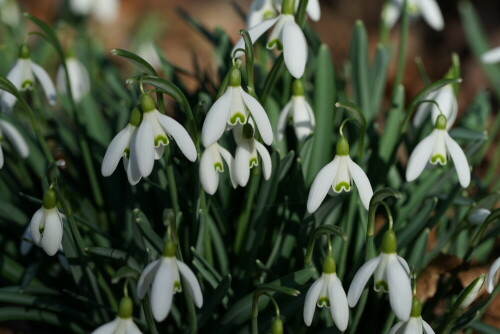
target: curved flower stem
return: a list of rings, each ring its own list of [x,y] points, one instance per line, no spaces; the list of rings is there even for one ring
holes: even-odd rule
[[[254,51],[252,42],[247,30],[240,30],[239,33],[243,38],[245,42],[245,57],[246,63],[247,81],[249,94],[255,97],[254,76],[253,70],[254,64]]]
[[[332,249],[331,244],[331,236],[339,236],[342,240],[346,241],[347,237],[345,233],[338,227],[333,225],[323,225],[316,228],[311,235],[308,242],[304,263],[308,266],[311,262],[314,249],[314,244],[315,246],[316,239],[323,235],[327,236],[328,240],[328,251],[330,254]]]

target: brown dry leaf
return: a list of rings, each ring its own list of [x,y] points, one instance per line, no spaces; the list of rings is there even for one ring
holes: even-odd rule
[[[437,285],[440,277],[441,276],[455,269],[462,264],[462,260],[454,255],[440,254],[425,268],[421,272],[417,280],[417,297],[423,302],[429,298],[433,297],[435,294],[437,289]]]

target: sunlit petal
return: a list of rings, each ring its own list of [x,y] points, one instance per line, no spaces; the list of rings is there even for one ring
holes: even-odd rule
[[[447,132],[445,137],[447,149],[453,161],[458,175],[459,181],[462,187],[465,188],[469,186],[471,178],[471,174],[468,162],[466,157],[463,151],[459,145],[450,137]]]
[[[162,259],[159,265],[152,285],[151,296],[151,307],[153,315],[156,321],[161,322],[166,318],[170,310],[173,301],[175,277],[173,271],[176,270],[174,263],[165,259]]]
[[[29,154],[29,148],[26,142],[18,130],[14,126],[9,123],[5,121],[0,120],[0,135],[2,132],[5,136],[11,143],[15,149],[21,157],[26,158]]]
[[[279,15],[278,17],[266,20],[259,24],[253,27],[248,30],[249,35],[252,42],[253,43],[275,24],[276,22],[279,18]],[[232,55],[236,49],[244,49],[245,47],[245,43],[242,37],[237,41],[231,52]],[[235,57],[241,57],[244,53],[242,52],[237,52]]]
[[[158,113],[160,112],[155,111],[158,120],[168,134],[171,135],[184,155],[185,155],[187,159],[193,162],[197,159],[197,152],[194,144],[190,136],[184,127],[171,117]]]
[[[357,272],[354,277],[349,288],[347,296],[349,306],[352,308],[356,305],[369,279],[379,264],[381,257],[380,255],[365,263]]]
[[[322,277],[318,278],[310,287],[306,295],[305,300],[303,314],[304,321],[307,326],[310,326],[312,322],[316,307],[317,301],[321,292],[323,281]]]
[[[328,296],[331,304],[330,311],[333,319],[337,327],[340,331],[344,331],[347,327],[349,318],[349,309],[345,292],[342,286],[341,282],[335,274],[332,274],[335,276],[331,278],[328,288]]]
[[[481,58],[482,62],[487,63],[495,63],[500,62],[500,47],[496,47],[488,51],[481,56]]]
[[[262,139],[266,145],[271,145],[273,141],[273,137],[272,128],[268,117],[264,109],[260,103],[253,97],[247,93],[240,87],[239,88],[240,92],[244,102],[251,114],[262,138]]]
[[[137,161],[136,161],[142,176],[146,177],[150,175],[153,169],[155,157],[154,140],[154,133],[152,123],[148,119],[148,117],[154,117],[154,115],[147,115],[153,112],[149,112],[144,114],[143,119],[137,131],[135,140],[132,145],[131,151],[136,151]]]
[[[197,307],[201,308],[203,304],[203,297],[200,285],[195,275],[191,269],[187,265],[180,261],[176,260],[179,271],[182,276],[185,280],[186,285],[189,293],[193,299]]]
[[[406,178],[408,182],[415,180],[422,172],[427,164],[432,154],[437,134],[435,129],[430,135],[425,138],[417,145],[412,153],[409,158],[407,167],[406,172]]]
[[[227,122],[228,117],[230,112],[231,96],[231,91],[229,88],[212,106],[208,112],[202,127],[202,131],[201,135],[203,144],[206,148],[218,141],[224,132]]]
[[[111,175],[115,170],[120,160],[125,153],[125,149],[130,147],[130,143],[133,133],[137,128],[129,124],[115,136],[109,145],[104,156],[101,168],[102,175],[106,177]]]
[[[314,213],[320,205],[328,193],[331,188],[339,167],[339,160],[337,155],[333,161],[328,164],[321,169],[315,178],[311,186],[308,198],[307,205],[307,209],[309,213]]]
[[[412,292],[409,275],[400,264],[396,256],[390,258],[387,267],[387,281],[389,289],[389,297],[392,310],[400,320],[405,321],[409,319],[412,306]]]
[[[435,0],[420,0],[419,9],[423,17],[426,21],[433,29],[438,30],[442,30],[444,27],[444,20],[440,8]]]
[[[283,51],[285,63],[291,75],[297,78],[302,78],[307,60],[308,51],[307,42],[301,28],[293,20],[284,25],[282,39],[283,47]]]
[[[260,158],[264,179],[267,180],[270,178],[272,170],[272,163],[271,158],[268,151],[267,150],[262,144],[256,141],[255,144],[256,149],[260,156]]]
[[[40,66],[32,62],[31,63],[31,67],[35,76],[36,76],[40,83],[44,91],[46,96],[49,103],[49,104],[54,105],[56,102],[56,90],[54,85],[52,81],[46,71]]]
[[[368,178],[365,173],[357,164],[352,161],[350,157],[348,157],[348,165],[349,171],[355,184],[358,189],[359,194],[364,207],[368,210],[370,201],[373,195],[373,191],[370,183]]]

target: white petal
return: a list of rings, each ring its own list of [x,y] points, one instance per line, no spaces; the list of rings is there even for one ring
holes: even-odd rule
[[[3,133],[9,140],[21,157],[26,158],[29,154],[29,147],[20,133],[14,126],[9,123],[5,121],[0,120],[0,133]]]
[[[175,280],[174,270],[176,270],[174,262],[168,260],[162,259],[158,267],[156,275],[153,282],[151,293],[151,307],[153,315],[156,321],[161,322],[166,318],[170,310],[172,304],[174,291],[174,278]]]
[[[297,78],[302,78],[307,60],[307,53],[308,51],[307,42],[301,29],[293,20],[284,25],[282,38],[283,50],[285,63],[291,75]]]
[[[475,209],[469,216],[469,221],[474,224],[479,224],[483,223],[486,219],[491,213],[491,211],[487,209],[483,208],[477,208],[479,209]]]
[[[23,256],[27,254],[28,254],[32,247],[34,241],[32,236],[30,227],[29,223],[23,234],[22,239],[20,245],[20,252]]]
[[[460,146],[450,137],[447,132],[445,137],[447,149],[453,161],[458,175],[459,181],[462,187],[465,188],[469,186],[471,178],[471,174],[466,156]]]
[[[188,133],[182,125],[172,118],[168,116],[158,113],[160,112],[155,111],[155,112],[160,123],[164,128],[167,133],[175,140],[178,146],[187,159],[193,162],[197,159],[197,152],[194,144],[191,138]]]
[[[137,131],[136,138],[135,142],[133,142],[133,147],[130,149],[135,151],[137,156],[137,164],[140,172],[142,176],[146,177],[150,175],[153,169],[155,157],[154,140],[153,126],[149,120],[148,122],[147,115],[149,113],[144,113],[143,119]],[[152,115],[148,117],[155,117]]]
[[[431,108],[433,112],[433,117],[434,115],[434,111],[436,111],[439,115],[439,110],[435,105],[428,102],[424,102],[419,104],[418,108],[413,118],[413,122],[412,123],[414,127],[419,127],[428,119]],[[439,91],[432,91],[425,96],[425,100],[436,100]],[[433,118],[433,125],[435,122],[435,118]],[[438,100],[436,102],[439,104]]]
[[[52,81],[46,71],[40,66],[32,62],[31,65],[34,74],[40,82],[47,98],[49,104],[54,105],[56,102],[56,90]]]
[[[106,177],[111,175],[115,170],[120,160],[125,153],[125,148],[130,148],[130,144],[133,132],[136,130],[136,127],[129,124],[125,128],[120,131],[113,139],[109,145],[104,156],[102,163],[101,171],[102,175]]]
[[[381,257],[380,255],[365,263],[357,272],[354,277],[349,288],[347,296],[348,300],[348,303],[351,308],[355,306],[359,299],[366,284],[380,262]]]
[[[24,68],[26,63],[22,59],[17,61],[7,75],[7,79],[19,90],[20,90],[23,79]],[[2,105],[5,105],[9,111],[13,106],[17,100],[15,96],[5,91],[0,91],[0,96],[2,100]]]
[[[414,150],[411,154],[408,161],[406,172],[406,178],[409,183],[414,180],[421,174],[428,162],[432,153],[434,147],[437,134],[435,129],[430,135],[425,138],[416,146]]]
[[[328,296],[331,304],[330,309],[331,314],[334,321],[337,327],[340,331],[344,331],[347,327],[349,318],[349,309],[345,292],[342,286],[341,282],[336,275],[330,279],[330,283],[328,287]]]
[[[235,177],[233,169],[234,164],[234,160],[230,153],[227,150],[220,146],[218,146],[219,153],[226,162],[230,176],[231,182],[233,186],[233,188],[237,188],[238,183]]]
[[[203,297],[199,283],[195,275],[192,271],[187,265],[180,261],[176,260],[178,268],[180,273],[184,279],[190,295],[193,299],[197,307],[201,308],[203,304]]]
[[[440,9],[438,5],[435,0],[420,0],[419,9],[423,17],[426,21],[433,29],[438,30],[442,30],[444,27],[444,22],[442,14]]]
[[[130,159],[127,159],[125,155],[123,158],[124,165],[126,169],[128,180],[131,185],[134,185],[138,183],[142,177],[141,172],[139,168],[138,161],[137,151],[135,142],[137,141],[137,130],[133,132],[130,144]]]
[[[206,148],[218,141],[224,132],[226,126],[230,111],[231,99],[231,87],[229,87],[225,93],[214,103],[208,112],[202,127],[202,131],[201,135],[203,144]]]
[[[250,169],[249,162],[251,153],[248,146],[243,144],[237,146],[235,156],[235,160],[234,171],[236,179],[241,187],[245,187],[248,182],[250,174]]]
[[[319,21],[321,16],[321,11],[320,9],[319,0],[309,0],[306,10],[309,17],[314,21]],[[298,2],[299,1],[295,2],[298,3]]]
[[[201,157],[199,169],[199,177],[203,188],[208,194],[213,195],[216,191],[218,187],[219,180],[219,176],[217,172],[214,167],[214,161],[212,158],[212,146],[204,151]]]
[[[47,214],[47,215],[41,241],[41,245],[45,252],[50,256],[56,254],[60,247],[63,233],[62,219],[57,209],[51,209]]]
[[[126,334],[142,334],[142,333],[135,323],[134,323],[132,319],[127,319],[128,323],[127,324],[127,330]]]
[[[270,178],[272,170],[272,163],[271,158],[268,151],[267,150],[262,144],[256,141],[255,144],[256,149],[259,154],[261,158],[260,160],[262,168],[264,179],[267,180]]]
[[[310,326],[312,322],[316,307],[316,304],[320,295],[323,283],[323,278],[321,277],[315,281],[310,287],[306,295],[305,300],[303,314],[304,321],[307,326]]]
[[[397,334],[399,329],[404,325],[404,322],[401,321],[397,323],[393,326],[388,334]]]
[[[498,257],[491,266],[488,272],[488,274],[486,280],[486,290],[491,294],[494,289],[496,281],[497,273],[500,268],[500,257]]]
[[[138,282],[137,289],[138,298],[143,299],[151,283],[155,277],[160,264],[160,260],[155,260],[146,266],[145,268],[142,272]]]
[[[435,334],[435,333],[428,323],[424,320],[422,320],[422,324],[425,334]]]
[[[71,0],[70,3],[70,8],[73,13],[80,15],[85,15],[89,14],[92,7],[92,2],[89,0]]]
[[[277,123],[276,134],[277,140],[281,140],[283,138],[286,127],[288,122],[289,114],[291,110],[292,104],[292,100],[285,105],[285,106],[280,113]]]
[[[447,119],[446,128],[448,130],[452,127],[457,117],[458,111],[458,103],[456,99],[452,85],[446,85],[440,89],[436,97],[436,101],[440,107],[443,113]],[[432,111],[432,119],[434,125],[436,120],[440,113],[438,108],[434,104]]]
[[[44,216],[44,208],[39,208],[32,217],[31,221],[30,222],[30,227],[31,235],[35,244],[40,245],[41,238],[40,229],[40,225],[42,221],[45,217]]]
[[[332,185],[338,170],[339,165],[338,160],[338,156],[336,156],[333,161],[328,164],[321,169],[315,178],[311,186],[308,198],[307,205],[307,211],[312,214],[320,205],[326,196]]]
[[[299,97],[294,97],[295,101],[295,105],[293,109],[293,123],[296,136],[299,141],[302,141],[312,134],[314,130],[315,124],[315,118],[312,109],[306,100],[303,96]]]
[[[114,320],[103,325],[94,330],[91,334],[114,334],[117,326],[120,319],[118,317],[114,319]]]
[[[386,6],[385,4],[382,15],[384,21],[388,28],[392,28],[395,24],[399,17],[400,17],[402,8],[403,1],[397,0],[392,0],[394,1],[390,1]]]
[[[405,270],[398,261],[396,256],[389,258],[387,268],[387,282],[389,289],[389,295],[391,307],[393,311],[400,320],[407,321],[410,316],[412,305],[412,290],[408,273]]]
[[[57,90],[61,93],[65,94],[66,92],[66,79],[64,71],[64,67],[61,65],[60,65],[57,72],[56,77],[56,84]]]
[[[370,183],[368,178],[365,173],[357,164],[352,161],[350,157],[348,157],[348,165],[349,171],[355,184],[358,189],[359,194],[364,207],[368,210],[370,201],[373,195],[373,191]]]
[[[500,47],[496,47],[488,51],[481,56],[481,61],[485,63],[495,63],[500,62]]]
[[[409,321],[407,323],[406,327],[404,331],[404,334],[421,334],[423,333],[422,322],[421,317],[415,318],[416,317],[411,317]]]
[[[278,16],[278,17],[266,20],[259,24],[249,29],[248,32],[253,45],[257,39],[261,36],[274,25],[279,18],[281,16]],[[233,54],[235,50],[240,48],[243,49],[245,48],[245,43],[242,37],[237,41],[231,52],[231,54]],[[235,57],[241,57],[244,53],[242,52],[237,52]]]
[[[251,114],[256,124],[263,141],[267,145],[271,145],[273,141],[273,137],[272,128],[268,117],[264,109],[260,103],[253,97],[247,93],[240,87],[239,88],[240,92],[244,102]]]
[[[410,272],[410,269],[408,265],[406,260],[402,257],[401,256],[397,256],[399,262],[403,267],[409,276]]]
[[[94,8],[93,12],[96,19],[102,23],[110,23],[116,20],[118,16],[119,12],[119,4],[118,0],[106,0],[104,1],[100,0],[98,1],[94,1]]]

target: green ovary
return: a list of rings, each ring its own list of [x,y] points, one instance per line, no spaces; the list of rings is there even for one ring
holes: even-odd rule
[[[323,307],[325,306],[329,308],[330,307],[330,303],[329,299],[325,296],[321,297],[320,297],[317,302],[317,306],[319,307]]]
[[[350,184],[349,184],[346,182],[339,182],[334,188],[335,192],[339,193],[340,192],[344,190],[344,191],[349,192],[350,190]]]
[[[430,160],[432,165],[433,163],[434,165],[438,163],[441,165],[446,165],[446,158],[440,154],[439,154],[432,156]]]
[[[157,136],[154,141],[155,148],[156,146],[157,148],[160,144],[160,143],[165,146],[168,145],[169,141],[167,137],[163,136]]]
[[[230,125],[235,125],[238,121],[240,124],[244,124],[246,122],[246,118],[245,115],[239,112],[235,112],[231,117],[229,121]]]

